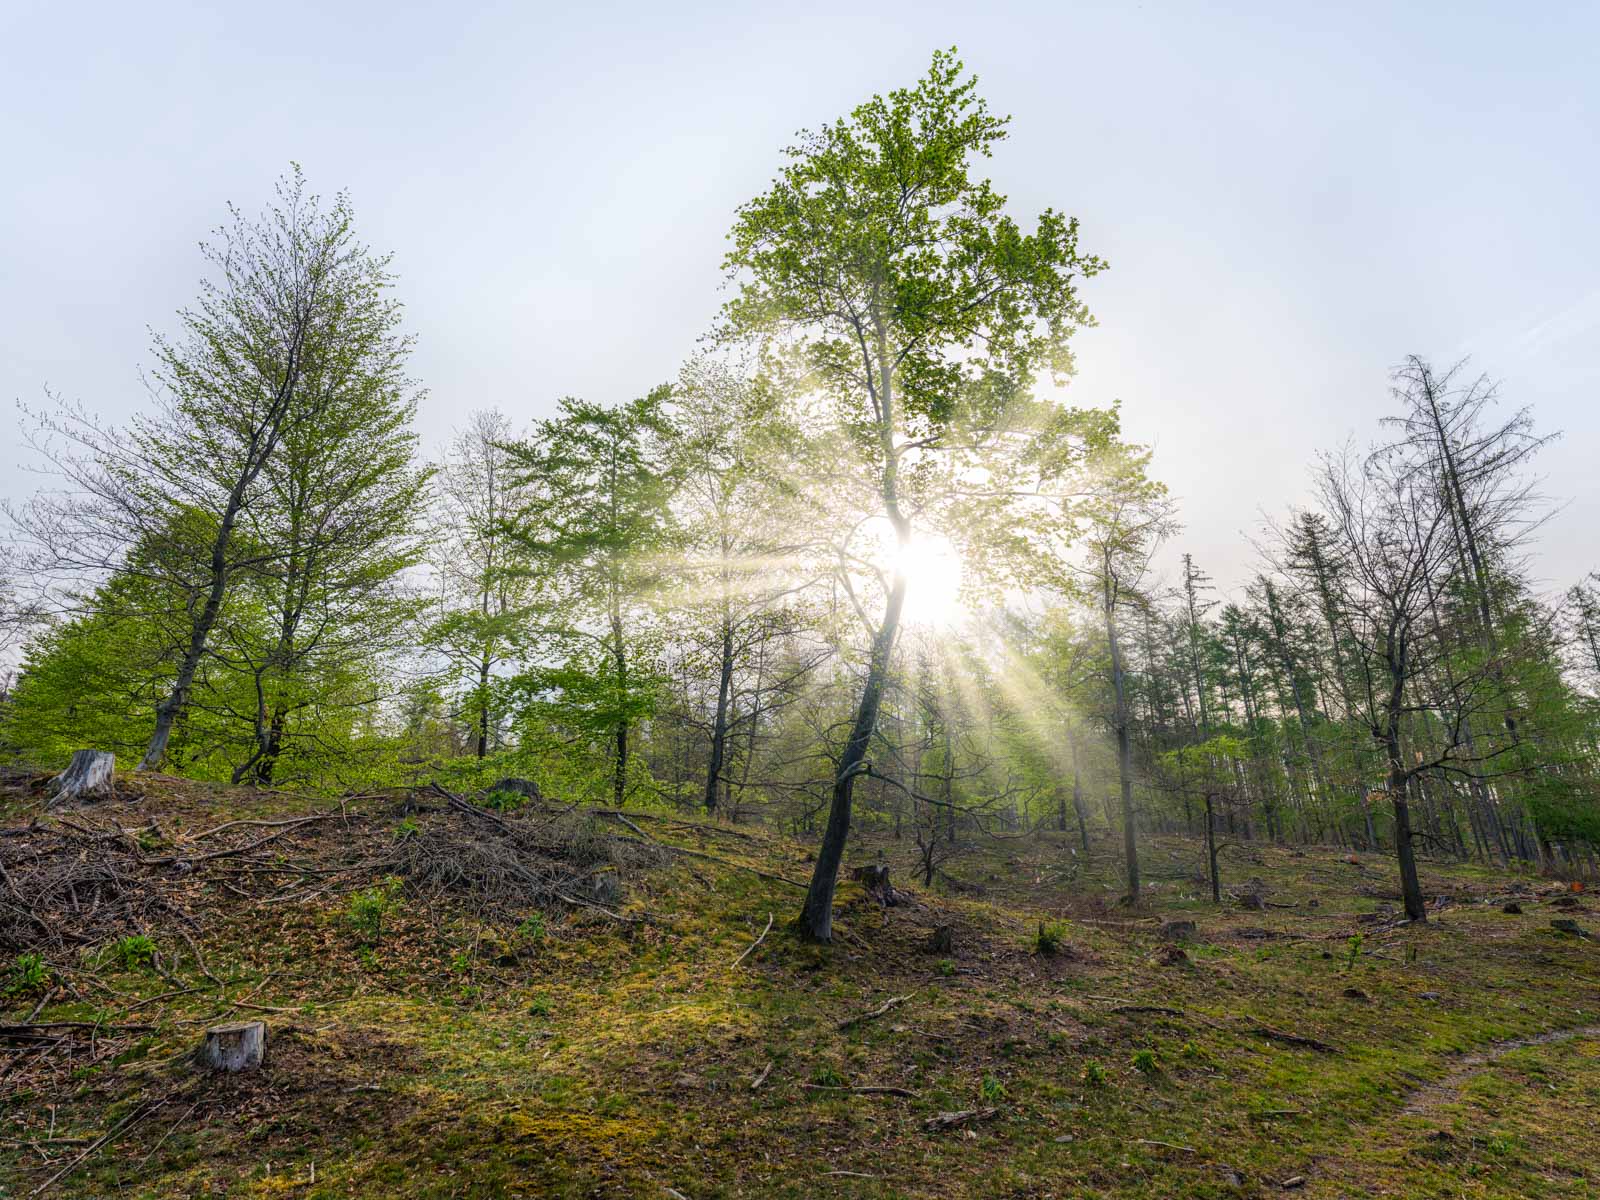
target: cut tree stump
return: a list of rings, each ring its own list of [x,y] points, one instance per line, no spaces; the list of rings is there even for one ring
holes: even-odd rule
[[[899,898],[891,884],[888,865],[882,864],[874,864],[868,866],[855,868],[851,877],[862,884],[867,893],[887,908],[898,904]]]
[[[109,796],[112,792],[115,758],[114,753],[82,748],[74,752],[67,769],[52,781],[54,788],[49,801],[51,805],[67,803],[86,797]]]
[[[267,1027],[263,1021],[248,1021],[215,1026],[206,1031],[202,1048],[202,1060],[212,1070],[235,1072],[258,1069],[263,1063],[266,1050]]]

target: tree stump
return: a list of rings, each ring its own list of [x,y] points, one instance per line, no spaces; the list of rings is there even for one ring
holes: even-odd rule
[[[74,751],[67,769],[52,781],[54,788],[49,801],[51,805],[68,803],[84,797],[109,796],[112,792],[115,757],[114,753],[88,749]]]
[[[261,1021],[247,1021],[216,1026],[206,1031],[202,1048],[202,1061],[212,1070],[235,1072],[258,1069],[264,1062],[267,1032],[265,1023]]]
[[[889,869],[886,864],[875,864],[857,868],[852,873],[852,878],[862,884],[867,893],[886,907],[895,906],[898,902],[898,897],[890,882]]]

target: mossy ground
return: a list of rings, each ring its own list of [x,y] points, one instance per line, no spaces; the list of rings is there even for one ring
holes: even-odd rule
[[[1226,855],[1227,883],[1257,882],[1269,905],[1256,912],[1208,901],[1196,843],[1159,838],[1145,848],[1153,885],[1140,912],[1116,907],[1119,862],[1109,844],[1080,868],[1064,834],[972,852],[950,866],[968,889],[912,889],[908,904],[885,911],[853,885],[842,887],[836,944],[804,946],[786,928],[800,892],[739,868],[687,856],[630,877],[622,912],[649,922],[622,926],[594,912],[548,916],[543,934],[403,899],[373,946],[352,933],[345,885],[285,905],[245,901],[203,869],[187,885],[210,981],[181,942],[168,948],[169,977],[106,966],[91,946],[60,966],[69,985],[36,1019],[152,1024],[150,1032],[107,1034],[108,1053],[34,1058],[0,1082],[0,1195],[25,1196],[126,1116],[136,1118],[48,1194],[120,1197],[845,1197],[1582,1197],[1600,1192],[1600,947],[1552,929],[1553,910],[1540,882],[1469,867],[1423,864],[1426,891],[1437,903],[1422,927],[1374,919],[1394,888],[1392,864],[1321,849],[1254,848]],[[166,785],[72,819],[159,827],[170,844],[225,817],[305,811],[303,800]],[[805,877],[805,846],[746,828],[732,831],[653,822],[653,837],[793,878]],[[210,1022],[260,1016],[272,1029],[267,1069],[234,1079],[201,1076],[182,1058]],[[852,842],[853,862],[885,857],[902,885],[912,872],[908,849],[873,835]],[[347,806],[371,837],[404,819],[387,799]],[[1160,919],[1195,920],[1186,961],[1169,962]],[[935,1133],[925,1123],[940,1112],[995,1108],[994,1116]],[[1066,921],[1065,943],[1054,956],[1030,949],[1040,922]],[[922,952],[930,928],[954,926],[952,955]],[[1499,1052],[1496,1044],[1573,1028],[1588,1033]],[[20,1023],[38,999],[12,998],[3,1020]],[[906,997],[880,1017],[839,1029],[893,997]],[[906,1089],[911,1097],[839,1090],[860,1084]],[[1500,911],[1510,888],[1525,889],[1520,916]],[[12,800],[12,827],[32,814],[32,802]],[[771,916],[772,932],[735,967]]]

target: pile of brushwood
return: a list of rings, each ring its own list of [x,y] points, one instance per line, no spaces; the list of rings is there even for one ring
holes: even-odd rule
[[[396,880],[409,897],[487,918],[514,919],[535,910],[572,906],[627,922],[617,910],[628,871],[658,862],[661,851],[645,841],[620,834],[598,814],[532,801],[515,811],[497,812],[438,786],[361,797],[367,802],[270,820],[230,819],[191,834],[162,826],[158,820],[132,829],[82,808],[0,831],[0,953],[8,958],[23,952],[51,955],[143,935],[162,945],[187,944],[201,972],[210,975],[195,940],[213,888],[223,889],[241,901],[273,905],[359,890],[378,881]]]

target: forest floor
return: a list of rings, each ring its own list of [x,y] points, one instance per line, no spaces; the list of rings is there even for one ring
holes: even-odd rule
[[[1600,941],[1590,902],[1547,880],[1424,862],[1429,921],[1398,924],[1393,863],[1323,848],[1242,847],[1224,853],[1225,904],[1210,903],[1197,842],[1159,838],[1144,847],[1149,894],[1139,911],[1116,906],[1119,857],[1105,844],[1084,864],[1061,833],[976,848],[948,864],[954,884],[913,884],[911,847],[877,834],[853,840],[848,863],[888,862],[904,903],[885,909],[853,882],[842,887],[835,945],[805,946],[787,928],[807,873],[806,846],[759,830],[638,813],[584,820],[535,805],[507,818],[468,812],[435,795],[398,793],[328,802],[154,778],[122,782],[116,800],[44,813],[34,780],[0,785],[0,947],[38,946],[43,970],[12,969],[0,1025],[0,1196],[143,1197],[984,1197],[1579,1197],[1600,1194]],[[191,1056],[207,1025],[249,1018],[269,1025],[266,1067],[231,1077],[199,1071]],[[525,828],[550,854],[521,875],[493,853]],[[516,898],[542,886],[568,896],[532,920]],[[937,926],[954,936],[947,954],[924,949]],[[1062,937],[1053,954],[1038,946],[1040,925]]]

